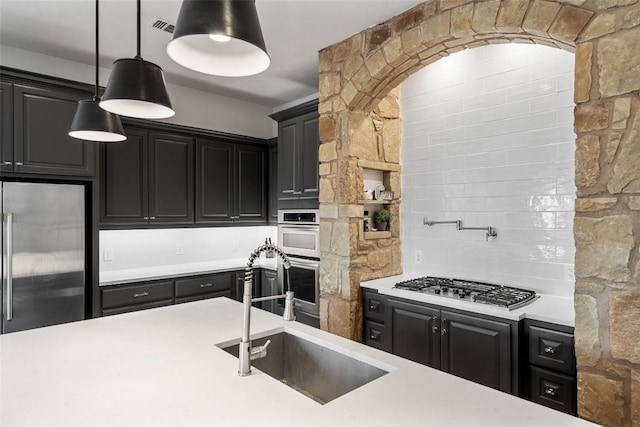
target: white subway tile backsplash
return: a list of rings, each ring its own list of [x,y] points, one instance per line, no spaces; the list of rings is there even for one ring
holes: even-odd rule
[[[407,79],[401,90],[401,108],[403,120],[403,138],[401,150],[403,195],[400,213],[402,220],[401,234],[405,273],[426,274],[482,280],[526,287],[548,294],[571,296],[574,281],[567,279],[565,272],[572,267],[575,250],[572,231],[575,199],[574,171],[575,137],[573,130],[573,54],[537,45],[505,44],[477,48],[457,53],[434,63]],[[460,219],[469,227],[495,226],[499,237],[486,243],[484,231],[457,231],[455,225],[423,226],[424,216],[433,221],[451,221]],[[423,264],[415,264],[411,255],[416,249],[423,252]]]

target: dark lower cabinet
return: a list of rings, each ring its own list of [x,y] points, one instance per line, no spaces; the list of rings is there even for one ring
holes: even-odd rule
[[[391,353],[431,367],[440,368],[441,339],[439,327],[440,323],[440,310],[396,300],[388,299],[386,306],[387,317],[384,324],[390,328]]]
[[[135,227],[178,225],[188,225],[193,223],[194,214],[193,167],[194,148],[192,139],[178,135],[150,132],[145,130],[127,127],[127,140],[119,143],[101,145],[100,161],[101,211],[100,223],[102,228]]]
[[[528,387],[525,387],[526,396],[532,401],[557,410],[573,415],[577,415],[577,388],[574,332],[573,328],[529,319],[524,320],[524,332],[528,359],[527,374]]]
[[[272,296],[278,294],[277,273],[278,272],[270,270],[262,269],[261,286],[261,296]],[[270,300],[261,302],[261,309],[274,313],[278,313],[278,304],[277,300]]]
[[[441,315],[441,343],[442,347],[441,356],[441,369],[452,374],[508,393],[512,393],[512,374],[511,323],[480,318],[470,315],[442,310]]]
[[[519,395],[519,376],[518,351],[519,323],[450,309],[433,305],[387,297],[365,289],[363,293],[364,312],[363,343],[405,358],[508,393]]]
[[[128,312],[219,297],[238,298],[238,284],[243,276],[244,270],[241,271],[231,271],[175,278],[156,281],[147,281],[105,286],[100,287],[101,297],[101,315],[103,316]],[[257,275],[260,276],[260,270],[256,269]],[[239,293],[240,301],[243,293]]]
[[[58,90],[20,84],[2,83],[2,171],[10,173],[91,177],[95,176],[96,152],[96,144],[72,138],[67,134],[77,108],[77,101],[90,97],[77,92]]]

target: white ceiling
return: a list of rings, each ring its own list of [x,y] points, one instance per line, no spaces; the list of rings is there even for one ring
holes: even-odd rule
[[[173,62],[167,55],[165,48],[172,34],[150,27],[151,22],[159,18],[175,24],[181,3],[181,0],[142,0],[142,55],[144,59],[156,63],[164,69],[166,80],[171,83],[245,100],[273,107],[311,95],[318,91],[317,53],[322,49],[400,13],[425,0],[255,0],[263,33],[272,62],[268,70],[256,76],[237,78],[214,77],[188,70]],[[94,66],[95,4],[93,0],[0,0],[0,44]],[[130,58],[136,55],[136,0],[100,0],[100,67],[107,67],[117,58]]]

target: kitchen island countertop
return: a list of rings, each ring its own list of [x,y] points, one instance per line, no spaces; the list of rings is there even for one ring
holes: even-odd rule
[[[123,425],[184,426],[188,425],[387,426],[417,425],[448,426],[572,426],[591,425],[585,421],[336,336],[295,322],[284,322],[279,316],[252,308],[252,336],[257,337],[284,330],[321,343],[340,352],[389,370],[388,374],[326,404],[322,405],[257,370],[250,377],[238,377],[238,360],[214,345],[238,339],[241,333],[242,304],[226,298],[218,298],[8,334],[0,336],[1,357],[0,424],[4,426],[65,425]]]

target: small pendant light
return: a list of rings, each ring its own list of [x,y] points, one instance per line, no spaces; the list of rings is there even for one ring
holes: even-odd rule
[[[175,114],[166,87],[162,69],[157,65],[142,59],[141,54],[141,11],[140,0],[137,0],[137,55],[134,59],[126,58],[116,60],[101,102],[99,106],[108,111],[125,116],[150,119],[158,119],[171,117]]]
[[[167,47],[167,55],[181,66],[206,74],[231,77],[248,76],[257,74],[266,70],[270,64],[270,58],[267,52],[262,33],[254,0],[183,0],[172,38]]]
[[[96,32],[95,37],[95,53],[96,57],[95,66],[96,71],[95,92],[94,96],[92,100],[82,100],[78,102],[78,106],[75,114],[68,134],[72,137],[84,140],[106,142],[117,142],[127,140],[119,117],[113,113],[103,110],[99,105],[100,100],[98,92],[99,88],[99,0],[95,0],[96,9],[95,14],[96,19],[95,28]]]

